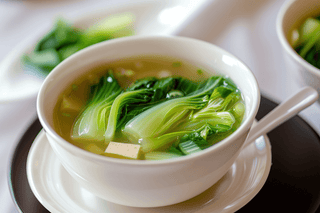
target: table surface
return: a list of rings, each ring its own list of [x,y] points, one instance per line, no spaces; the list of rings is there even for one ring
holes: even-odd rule
[[[261,93],[266,97],[278,103],[284,100],[299,90],[303,86],[294,81],[290,72],[285,68],[280,43],[277,38],[275,25],[277,14],[284,0],[208,0],[205,9],[182,29],[178,35],[201,39],[217,45],[232,53],[242,60],[251,68],[257,79],[261,89]],[[0,63],[16,45],[41,27],[50,25],[57,16],[76,17],[98,9],[127,4],[130,0],[84,1],[42,1],[0,1]],[[8,163],[13,149],[23,134],[36,117],[36,98],[0,105],[0,205],[0,212],[7,213],[16,212],[8,188],[7,173]],[[316,132],[320,133],[320,106],[318,102],[298,114],[313,127]]]

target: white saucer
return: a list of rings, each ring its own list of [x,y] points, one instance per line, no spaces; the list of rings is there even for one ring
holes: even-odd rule
[[[200,195],[189,200],[181,203],[169,206],[153,208],[138,208],[123,206],[100,199],[78,185],[62,166],[53,152],[45,135],[44,131],[41,131],[33,143],[28,155],[27,162],[27,176],[31,189],[41,204],[51,212],[82,213],[90,213],[94,212],[105,213],[117,213],[121,212],[140,213],[168,213],[172,212],[191,213],[195,213],[235,212],[248,203],[260,190],[264,184],[270,171],[271,163],[271,146],[269,140],[266,136],[262,136],[242,151],[236,161],[226,175],[216,184]]]

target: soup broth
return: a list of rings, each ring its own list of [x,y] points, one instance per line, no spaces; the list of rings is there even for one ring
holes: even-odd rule
[[[172,158],[194,153],[211,146],[234,132],[241,124],[244,114],[244,104],[240,92],[230,79],[218,76],[211,78],[204,67],[197,67],[185,61],[166,57],[150,56],[125,59],[102,65],[97,68],[91,70],[86,74],[75,80],[61,95],[55,108],[54,125],[56,131],[66,140],[78,147],[97,154],[119,158],[156,160]],[[96,111],[92,110],[92,114],[97,113],[100,117],[95,120],[89,120],[88,113],[88,107],[93,99],[94,89],[99,90],[104,75],[106,84],[116,79],[122,92],[106,95],[106,99],[114,96],[115,98]],[[157,83],[158,79],[165,79],[163,83],[174,82],[185,89],[176,89],[177,85],[157,101],[155,100],[164,89],[153,89]],[[152,81],[153,86],[144,83],[142,88],[133,87],[142,79],[148,79],[155,76],[157,81]],[[125,93],[131,97],[120,102],[120,96]],[[219,84],[221,88],[213,90],[213,84]],[[156,108],[160,108],[156,113],[150,110]],[[190,90],[197,87],[201,92]],[[174,107],[166,110],[170,104]],[[119,102],[120,107],[113,106]],[[218,97],[215,99],[211,99],[213,95]],[[92,126],[85,124],[92,122]],[[95,125],[100,127],[92,129]],[[115,117],[114,112],[119,112]],[[181,109],[176,107],[182,105]]]

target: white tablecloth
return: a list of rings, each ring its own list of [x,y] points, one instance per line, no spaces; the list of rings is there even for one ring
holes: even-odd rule
[[[284,0],[212,0],[197,18],[179,33],[180,35],[193,37],[211,42],[220,46],[242,59],[253,71],[259,83],[263,95],[277,102],[281,102],[287,97],[298,91],[301,86],[294,82],[289,71],[286,71],[282,55],[282,49],[276,35],[275,25],[277,13]],[[70,17],[76,17],[102,7],[112,7],[119,4],[124,4],[130,0],[83,1],[37,1],[0,1],[0,63],[13,48],[27,36],[29,36],[40,27],[51,25],[58,15]],[[10,196],[7,182],[7,168],[12,150],[28,127],[36,118],[35,98],[28,100],[0,105],[0,213],[15,213],[15,208]],[[320,131],[320,105],[316,103],[299,114],[319,133]]]

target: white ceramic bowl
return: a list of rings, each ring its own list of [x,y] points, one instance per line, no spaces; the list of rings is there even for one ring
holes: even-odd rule
[[[133,36],[125,38],[115,39],[92,46],[81,51],[70,57],[59,65],[49,74],[39,92],[37,103],[38,115],[52,148],[64,167],[79,184],[94,194],[106,200],[123,205],[143,207],[151,207],[169,205],[187,200],[203,192],[219,180],[229,169],[237,157],[255,118],[260,102],[260,91],[256,80],[250,69],[234,56],[223,50],[209,43],[193,39],[178,37],[146,36]],[[229,76],[239,87],[244,97],[246,108],[245,118],[241,126],[230,136],[219,143],[199,153],[170,160],[156,161],[138,161],[110,158],[94,154],[81,149],[66,141],[56,133],[53,127],[53,109],[61,92],[78,76],[88,71],[87,67],[93,65],[126,57],[141,55],[145,54],[169,56],[195,62],[210,67],[210,72]]]
[[[277,34],[281,44],[283,48],[284,56],[286,67],[291,74],[299,85],[303,86],[307,85],[312,87],[317,90],[318,93],[320,93],[320,69],[317,68],[309,63],[298,54],[291,46],[292,42],[292,31],[300,26],[306,18],[310,17],[314,17],[320,15],[320,0],[287,0],[282,6],[278,13],[276,24]]]

